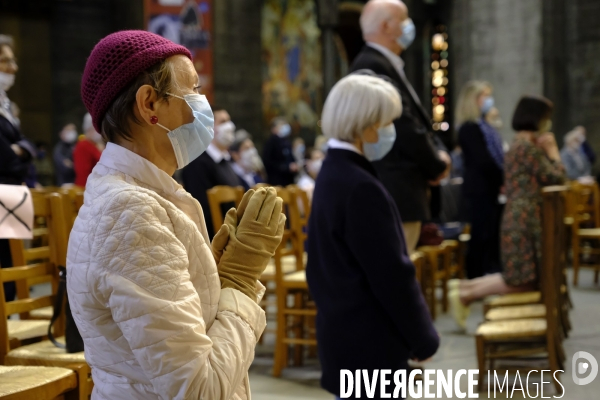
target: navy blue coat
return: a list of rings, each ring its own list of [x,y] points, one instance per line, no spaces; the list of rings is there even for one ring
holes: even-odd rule
[[[426,359],[435,353],[439,345],[439,337],[433,325],[418,283],[415,277],[415,269],[407,253],[400,217],[395,202],[379,180],[371,163],[361,155],[348,150],[330,149],[316,182],[309,225],[308,244],[307,281],[318,310],[317,321],[317,335],[319,346],[319,355],[323,371],[321,383],[325,389],[339,396],[340,382],[340,369],[390,369],[395,370],[407,368],[409,358]]]

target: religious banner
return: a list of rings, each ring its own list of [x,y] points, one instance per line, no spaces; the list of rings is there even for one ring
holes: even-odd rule
[[[14,185],[0,185],[0,239],[32,239],[34,217],[33,204],[31,194],[29,190],[26,186]]]
[[[207,96],[210,103],[213,99],[213,79],[212,0],[145,0],[144,9],[147,30],[160,35],[176,43],[187,47],[192,54],[195,68],[201,80],[202,87],[201,92]]]
[[[263,98],[263,114],[266,125],[275,117],[286,117],[296,134],[311,144],[317,131],[317,125],[322,105],[322,85],[323,85],[320,42],[321,34],[317,24],[316,6],[314,0],[266,0],[263,5],[262,16],[262,28]]]

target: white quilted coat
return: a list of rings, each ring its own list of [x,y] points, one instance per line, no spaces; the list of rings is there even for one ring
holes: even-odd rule
[[[216,266],[211,252],[202,211],[198,202],[170,177],[150,162],[118,145],[109,143],[87,182],[84,204],[77,218],[69,241],[67,267],[67,283],[69,299],[74,318],[85,343],[85,358],[92,368],[94,384],[93,399],[201,399],[208,400],[231,399],[251,399],[247,373],[253,359],[255,346],[266,325],[264,312],[255,302],[237,290],[221,288]],[[260,284],[256,291],[259,299],[265,291]]]

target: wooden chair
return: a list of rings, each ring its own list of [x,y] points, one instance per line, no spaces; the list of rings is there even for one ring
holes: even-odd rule
[[[58,193],[47,194],[38,205],[39,199],[34,200],[34,208],[37,213],[45,215],[47,220],[50,243],[50,258],[48,262],[4,269],[0,271],[0,281],[23,279],[33,282],[47,275],[52,279],[53,287],[57,287],[57,265],[66,265],[66,260],[69,218],[64,214],[65,196]],[[48,340],[43,341],[18,347],[11,350],[7,347],[1,354],[3,361],[6,365],[47,366],[68,368],[76,373],[78,383],[77,388],[77,398],[82,400],[90,398],[93,387],[93,383],[91,379],[91,370],[85,359],[84,352],[69,354],[63,349],[58,348]],[[54,304],[55,289],[53,295],[32,299],[27,298],[5,303],[6,314],[14,314],[17,307],[17,312],[26,312],[36,308],[48,307]],[[64,343],[64,337],[58,337],[64,333],[64,312],[54,325],[54,336]],[[44,329],[42,337],[47,335],[48,321],[38,320],[27,320],[20,322],[43,324]],[[0,321],[0,336],[5,331]],[[4,314],[0,314],[0,319],[7,322]],[[0,286],[0,298],[4,299],[2,288]]]
[[[425,258],[424,254],[418,251],[414,251],[410,256],[411,261],[415,267],[415,276],[418,282],[421,284],[422,280],[423,266],[425,262]]]
[[[600,191],[597,183],[590,185],[585,185],[577,183],[572,183],[569,194],[572,210],[571,240],[573,275],[573,285],[578,286],[579,268],[592,268],[595,272],[594,279],[594,283],[598,285],[600,270],[600,250],[597,245],[600,241]],[[582,263],[582,256],[592,258],[591,263]],[[593,225],[588,228],[584,225]],[[587,246],[581,246],[584,242]],[[597,246],[590,246],[590,243]]]
[[[34,233],[40,236],[45,236],[45,240],[39,241],[38,242],[46,245],[39,247],[31,247],[25,248],[23,241],[17,240],[11,241],[11,249],[13,261],[13,265],[25,265],[35,260],[39,260],[42,255],[45,260],[50,256],[47,238],[48,230],[45,224],[43,227],[35,229]],[[72,229],[75,219],[83,203],[84,194],[81,188],[75,187],[68,189],[61,189],[56,192],[62,194],[63,204],[63,209],[66,220],[67,244],[69,234]],[[20,315],[20,319],[35,319],[50,320],[53,313],[53,307],[46,307],[33,310],[28,314],[24,313]],[[40,281],[29,281],[26,286],[22,283],[18,284],[17,293],[19,298],[24,298],[29,297],[29,291],[31,286],[41,283]],[[44,192],[35,192],[32,196],[45,196]],[[66,259],[60,262],[61,265],[65,265]]]
[[[77,379],[75,374],[71,370],[63,368],[33,367],[21,366],[0,366],[0,400],[50,400],[66,398],[73,399],[77,398],[72,395],[74,390],[77,386]]]
[[[488,370],[505,371],[522,371],[539,370],[538,366],[533,367],[522,365],[523,361],[534,358],[546,360],[551,370],[555,371],[560,369],[564,370],[563,366],[565,359],[562,343],[563,338],[560,327],[559,309],[560,305],[561,266],[560,262],[562,249],[561,245],[564,241],[565,228],[564,221],[564,199],[561,193],[566,189],[563,187],[548,187],[543,190],[543,239],[542,282],[546,312],[544,318],[534,318],[503,321],[485,322],[478,327],[476,334],[476,340],[480,382],[480,388],[484,382]],[[509,368],[498,368],[497,361],[509,362]],[[556,391],[562,391],[560,384],[555,381]]]
[[[236,209],[238,207],[244,195],[244,189],[240,186],[235,187],[225,186],[215,186],[207,191],[208,200],[213,223],[213,226],[215,234],[219,231],[224,221],[224,217],[221,207],[224,204],[231,203],[235,204]]]
[[[62,200],[61,195],[55,193],[47,195],[36,194],[32,196],[35,217],[44,219],[46,226],[45,230],[49,241],[49,246],[25,250],[21,248],[21,253],[13,250],[22,246],[22,241],[11,240],[11,251],[13,255],[13,267],[0,269],[0,282],[15,282],[17,288],[18,300],[5,302],[3,285],[0,285],[0,346],[0,363],[3,363],[4,357],[10,349],[19,346],[22,342],[46,337],[49,323],[47,320],[14,319],[8,320],[7,317],[13,314],[18,314],[22,317],[27,318],[30,312],[34,310],[52,306],[54,302],[54,297],[58,288],[57,248],[67,244],[62,242],[63,238],[61,231],[64,227],[65,219],[62,210]],[[52,295],[35,298],[29,298],[29,289],[31,285],[50,282],[52,287]],[[64,331],[64,318],[56,323],[54,334],[61,335]]]
[[[450,276],[452,264],[452,255],[459,246],[453,242],[450,246],[446,241],[437,246],[421,246],[416,250],[424,254],[426,260],[422,274],[421,286],[432,317],[435,321],[436,315],[436,301],[435,290],[439,282],[442,289],[442,308],[443,312],[447,312],[448,308],[448,297],[447,282]]]
[[[298,208],[297,216],[298,222],[293,233],[294,248],[296,249],[296,256],[297,260],[302,260],[302,266],[297,266],[297,270],[305,268],[306,263],[305,242],[308,237],[308,220],[309,222],[311,208],[309,199],[307,193],[294,184],[287,187],[287,188],[296,200]]]
[[[288,345],[294,345],[294,360],[296,364],[301,363],[303,345],[316,346],[317,342],[313,335],[306,337],[308,323],[307,319],[314,319],[316,315],[316,309],[310,300],[304,267],[305,263],[304,258],[298,259],[299,251],[293,247],[298,242],[294,238],[301,224],[301,220],[298,208],[298,200],[293,191],[286,189],[278,188],[278,196],[282,198],[288,219],[282,242],[275,254],[275,277],[277,304],[277,324],[273,376],[280,377],[282,369],[288,365]],[[296,270],[292,272],[286,272],[281,258],[292,255],[296,260]],[[289,299],[293,299],[293,304],[289,304]],[[288,335],[293,332],[292,336]]]

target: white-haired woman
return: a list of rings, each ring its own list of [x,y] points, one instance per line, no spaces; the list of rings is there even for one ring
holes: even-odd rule
[[[500,224],[502,208],[497,199],[504,181],[503,165],[504,161],[502,143],[499,133],[485,120],[486,116],[494,106],[491,84],[483,81],[470,81],[463,88],[459,96],[456,112],[456,120],[458,127],[458,139],[462,152],[464,164],[463,203],[467,219],[471,225],[471,241],[466,257],[466,270],[469,278],[473,279],[488,273],[498,272],[500,268]]]
[[[567,134],[564,139],[564,146],[560,153],[561,159],[564,165],[568,179],[574,180],[591,175],[591,163],[586,155],[582,146],[585,141],[585,135],[582,127],[577,127]]]
[[[392,121],[400,116],[402,110],[399,94],[391,84],[374,76],[349,75],[334,86],[325,103],[322,118],[322,129],[328,139],[328,152],[316,182],[309,225],[307,279],[319,312],[317,316],[317,333],[320,359],[323,367],[322,387],[340,397],[340,370],[372,370],[384,368],[393,370],[406,369],[408,359],[423,360],[433,356],[439,344],[439,338],[432,324],[415,275],[415,270],[408,255],[400,217],[394,201],[379,180],[371,162],[383,158],[393,145],[396,135]]]

